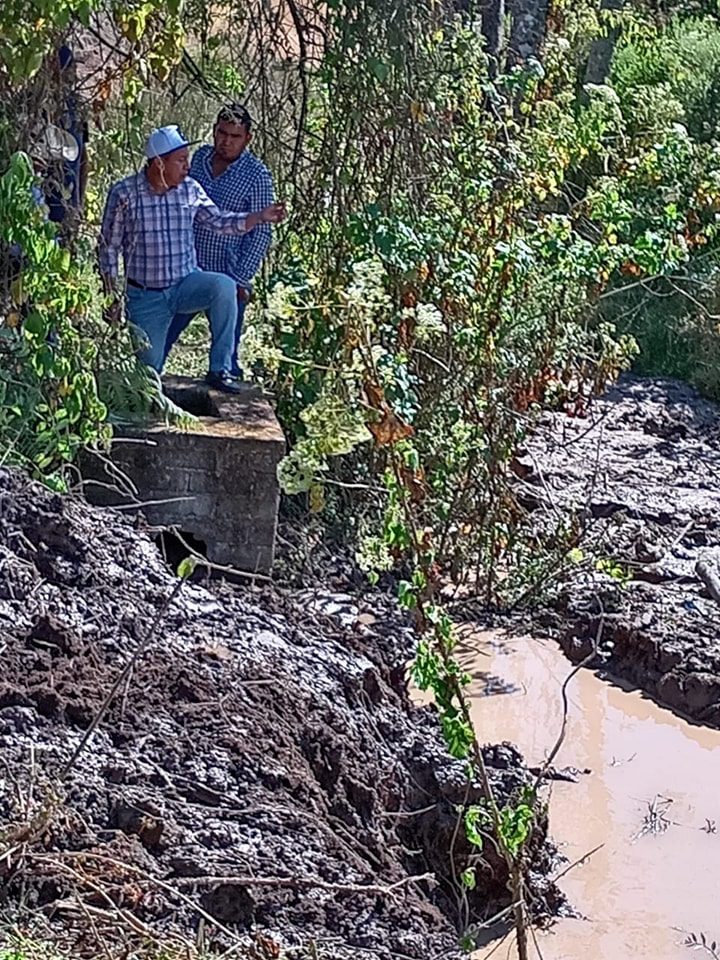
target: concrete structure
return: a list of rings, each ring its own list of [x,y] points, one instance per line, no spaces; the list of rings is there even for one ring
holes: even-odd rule
[[[188,429],[157,424],[142,430],[126,428],[116,429],[108,463],[93,455],[83,464],[86,497],[93,502],[108,505],[140,503],[139,509],[152,527],[176,530],[206,544],[209,561],[253,572],[268,573],[272,565],[279,498],[276,468],[285,451],[285,438],[273,411],[259,389],[250,385],[237,397],[209,389],[202,381],[177,376],[164,380],[165,393],[179,406],[198,417],[198,423]]]

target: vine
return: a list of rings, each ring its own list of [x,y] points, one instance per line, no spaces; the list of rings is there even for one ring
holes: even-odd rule
[[[55,227],[46,221],[33,196],[34,175],[29,158],[20,152],[13,157],[9,168],[0,178],[0,238],[6,245],[6,270],[10,273],[9,300],[5,305],[5,321],[0,330],[0,434],[4,439],[3,460],[22,464],[32,473],[61,488],[65,485],[65,470],[83,447],[106,442],[109,438],[104,404],[100,401],[93,371],[97,353],[93,341],[80,333],[77,319],[98,308],[96,280],[87,266],[74,261],[69,251],[58,243]]]

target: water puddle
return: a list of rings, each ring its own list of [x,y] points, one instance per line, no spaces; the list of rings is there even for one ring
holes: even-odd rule
[[[574,907],[588,919],[560,921],[550,932],[538,934],[538,946],[545,960],[673,960],[713,954],[689,949],[683,942],[691,932],[720,941],[720,732],[689,725],[634,693],[628,693],[582,670],[568,687],[569,719],[566,739],[553,766],[592,770],[577,783],[551,783],[550,833],[571,864],[599,845],[605,844],[583,864],[576,866],[559,882]],[[472,694],[475,725],[483,741],[511,740],[521,749],[531,767],[542,763],[557,737],[562,720],[561,684],[572,668],[554,644],[532,638],[509,639],[496,632],[468,633],[461,659],[473,677]],[[510,939],[500,946],[496,940],[475,954],[477,960],[514,958]]]

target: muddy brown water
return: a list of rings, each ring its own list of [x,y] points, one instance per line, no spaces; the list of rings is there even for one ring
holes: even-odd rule
[[[720,732],[687,723],[634,692],[626,692],[584,669],[573,678],[568,690],[569,708],[567,737],[555,761],[555,768],[570,766],[593,771],[573,783],[553,781],[550,787],[550,833],[570,865],[599,845],[605,845],[559,881],[570,902],[585,919],[561,919],[551,931],[538,934],[538,946],[544,960],[674,960],[711,954],[692,951],[683,941],[692,932],[720,941]],[[562,722],[561,684],[572,667],[553,643],[529,637],[511,639],[498,632],[474,631],[466,635],[462,660],[473,677],[472,690],[474,723],[483,741],[511,740],[523,751],[530,766],[541,764],[554,743]],[[476,959],[516,957],[510,939],[492,942],[475,955]]]

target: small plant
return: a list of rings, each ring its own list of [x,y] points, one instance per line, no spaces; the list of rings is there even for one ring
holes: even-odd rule
[[[597,571],[605,574],[618,582],[621,587],[625,587],[633,578],[632,572],[628,567],[609,558],[599,558],[596,562],[595,566]]]
[[[718,942],[714,940],[709,941],[704,933],[697,934],[691,932],[684,941],[684,945],[692,950],[702,952],[714,960],[720,960],[720,954],[718,951]]]

